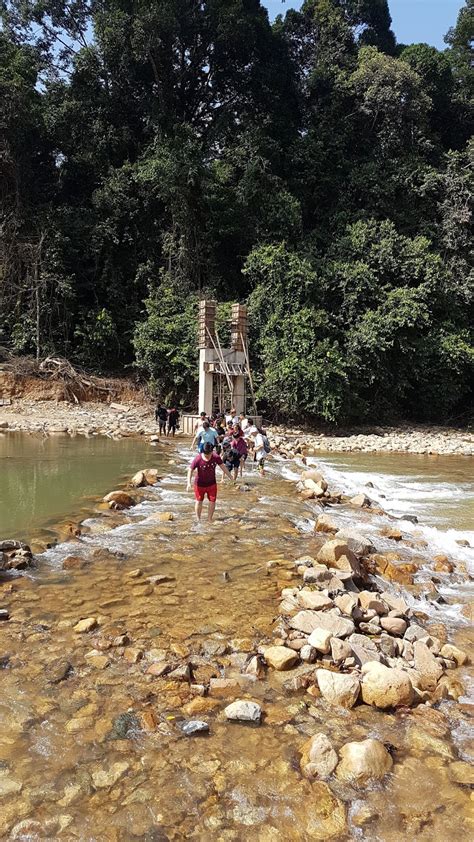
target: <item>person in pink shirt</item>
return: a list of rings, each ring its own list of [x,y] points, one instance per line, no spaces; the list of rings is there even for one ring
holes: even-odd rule
[[[191,482],[193,474],[195,474],[194,483],[195,505],[195,511],[198,521],[201,519],[202,509],[205,496],[207,496],[209,502],[208,507],[208,521],[211,522],[214,514],[217,495],[216,468],[219,467],[226,476],[232,481],[232,476],[219,455],[213,452],[213,448],[212,444],[208,442],[204,446],[203,452],[194,457],[188,470],[187,477],[187,490],[191,491]]]
[[[248,455],[248,446],[241,428],[239,424],[234,424],[233,429],[233,437],[231,441],[231,448],[237,452],[239,456],[239,466],[234,468],[234,480],[236,480],[240,469],[240,477],[243,473],[243,467]]]

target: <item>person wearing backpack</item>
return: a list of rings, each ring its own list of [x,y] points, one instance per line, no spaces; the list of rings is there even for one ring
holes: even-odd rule
[[[265,472],[264,470],[265,460],[271,449],[267,435],[265,430],[261,428],[257,428],[257,432],[254,438],[254,458],[258,465],[259,473],[263,476]]]

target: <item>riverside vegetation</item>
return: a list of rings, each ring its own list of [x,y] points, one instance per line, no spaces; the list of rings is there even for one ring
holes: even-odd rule
[[[392,32],[388,0],[305,0],[300,11],[290,9],[271,25],[259,0],[216,0],[212,2],[84,0],[6,0],[1,5],[0,58],[1,183],[0,344],[17,354],[60,354],[93,371],[116,372],[134,366],[151,381],[161,397],[190,403],[196,388],[196,302],[202,295],[249,302],[252,364],[262,410],[268,415],[342,422],[385,422],[402,417],[433,422],[466,415],[472,396],[472,188],[473,0],[466,0],[441,52],[423,43],[398,45]]]
[[[279,456],[297,469],[298,480],[252,478],[239,489],[222,488],[223,510],[216,528],[192,530],[192,500],[182,490],[190,454],[178,444],[153,450],[153,468],[143,467],[121,488],[113,489],[75,529],[56,527],[62,542],[35,556],[20,542],[0,543],[2,563],[2,697],[0,711],[5,724],[0,736],[0,834],[6,838],[85,838],[105,840],[154,839],[284,840],[357,838],[393,840],[415,836],[427,841],[472,835],[470,705],[463,702],[472,637],[469,625],[453,621],[451,612],[469,578],[465,565],[454,557],[430,557],[425,542],[370,501],[369,488],[349,500],[281,441]],[[462,608],[467,621],[473,609],[468,601]],[[440,592],[449,583],[451,597]]]

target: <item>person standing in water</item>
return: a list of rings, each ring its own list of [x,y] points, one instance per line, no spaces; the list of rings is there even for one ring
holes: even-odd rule
[[[179,423],[179,412],[176,408],[172,408],[168,410],[168,428],[167,435],[171,434],[174,438],[177,427]]]
[[[192,449],[197,445],[199,452],[203,452],[206,443],[210,443],[214,449],[218,443],[218,434],[214,427],[211,427],[210,422],[204,419],[201,429],[196,434],[192,443]]]
[[[268,454],[270,447],[266,433],[262,428],[257,428],[257,432],[254,438],[254,458],[257,463],[260,475],[264,475],[265,471],[264,470],[265,460]]]
[[[232,477],[221,457],[213,452],[213,445],[208,441],[204,446],[203,452],[195,456],[189,467],[187,475],[187,490],[191,491],[191,482],[193,474],[196,472],[194,480],[195,508],[196,519],[200,522],[203,504],[206,495],[208,499],[208,522],[212,521],[215,509],[217,495],[216,468],[219,467],[226,476],[232,481]]]
[[[168,416],[168,412],[167,407],[159,403],[155,410],[155,419],[159,425],[159,435],[166,435],[166,427]]]
[[[238,473],[240,469],[240,475],[242,478],[244,464],[247,458],[248,452],[248,447],[242,431],[239,424],[235,423],[233,427],[233,437],[231,441],[231,448],[238,453],[239,459],[239,466],[234,471],[234,478],[237,479]]]

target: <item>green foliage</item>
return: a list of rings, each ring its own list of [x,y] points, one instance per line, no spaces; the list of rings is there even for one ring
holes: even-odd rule
[[[196,347],[197,339],[197,298],[188,294],[184,298],[165,275],[159,285],[151,289],[149,296],[145,301],[146,318],[137,325],[134,337],[134,345],[137,367],[146,373],[155,394],[161,399],[168,402],[180,397],[186,402],[193,400],[198,376]]]
[[[439,420],[467,413],[472,397],[472,339],[474,278],[472,273],[473,115],[473,0],[467,0],[441,51],[422,43],[397,46],[392,32],[389,0],[308,0],[271,24],[260,0],[100,0],[3,0],[0,39],[0,342],[22,353],[61,353],[96,371],[138,367],[162,398],[196,403],[196,304],[206,294],[223,302],[218,315],[223,342],[228,341],[223,320],[233,300],[250,302],[251,354],[261,407],[280,416],[340,422],[411,417]]]
[[[120,346],[116,327],[110,313],[103,307],[102,309],[89,311],[85,314],[82,322],[78,324],[74,334],[76,349],[76,357],[82,364],[92,369],[109,371],[115,368]]]
[[[328,421],[335,421],[344,414],[343,405],[346,383],[345,364],[337,343],[332,336],[327,312],[308,303],[317,297],[318,279],[309,261],[287,250],[283,243],[278,246],[263,246],[250,254],[244,271],[254,288],[249,299],[249,309],[252,344],[261,363],[261,376],[259,386],[259,396],[267,401],[272,410],[287,417],[298,418],[303,414],[321,417]]]

